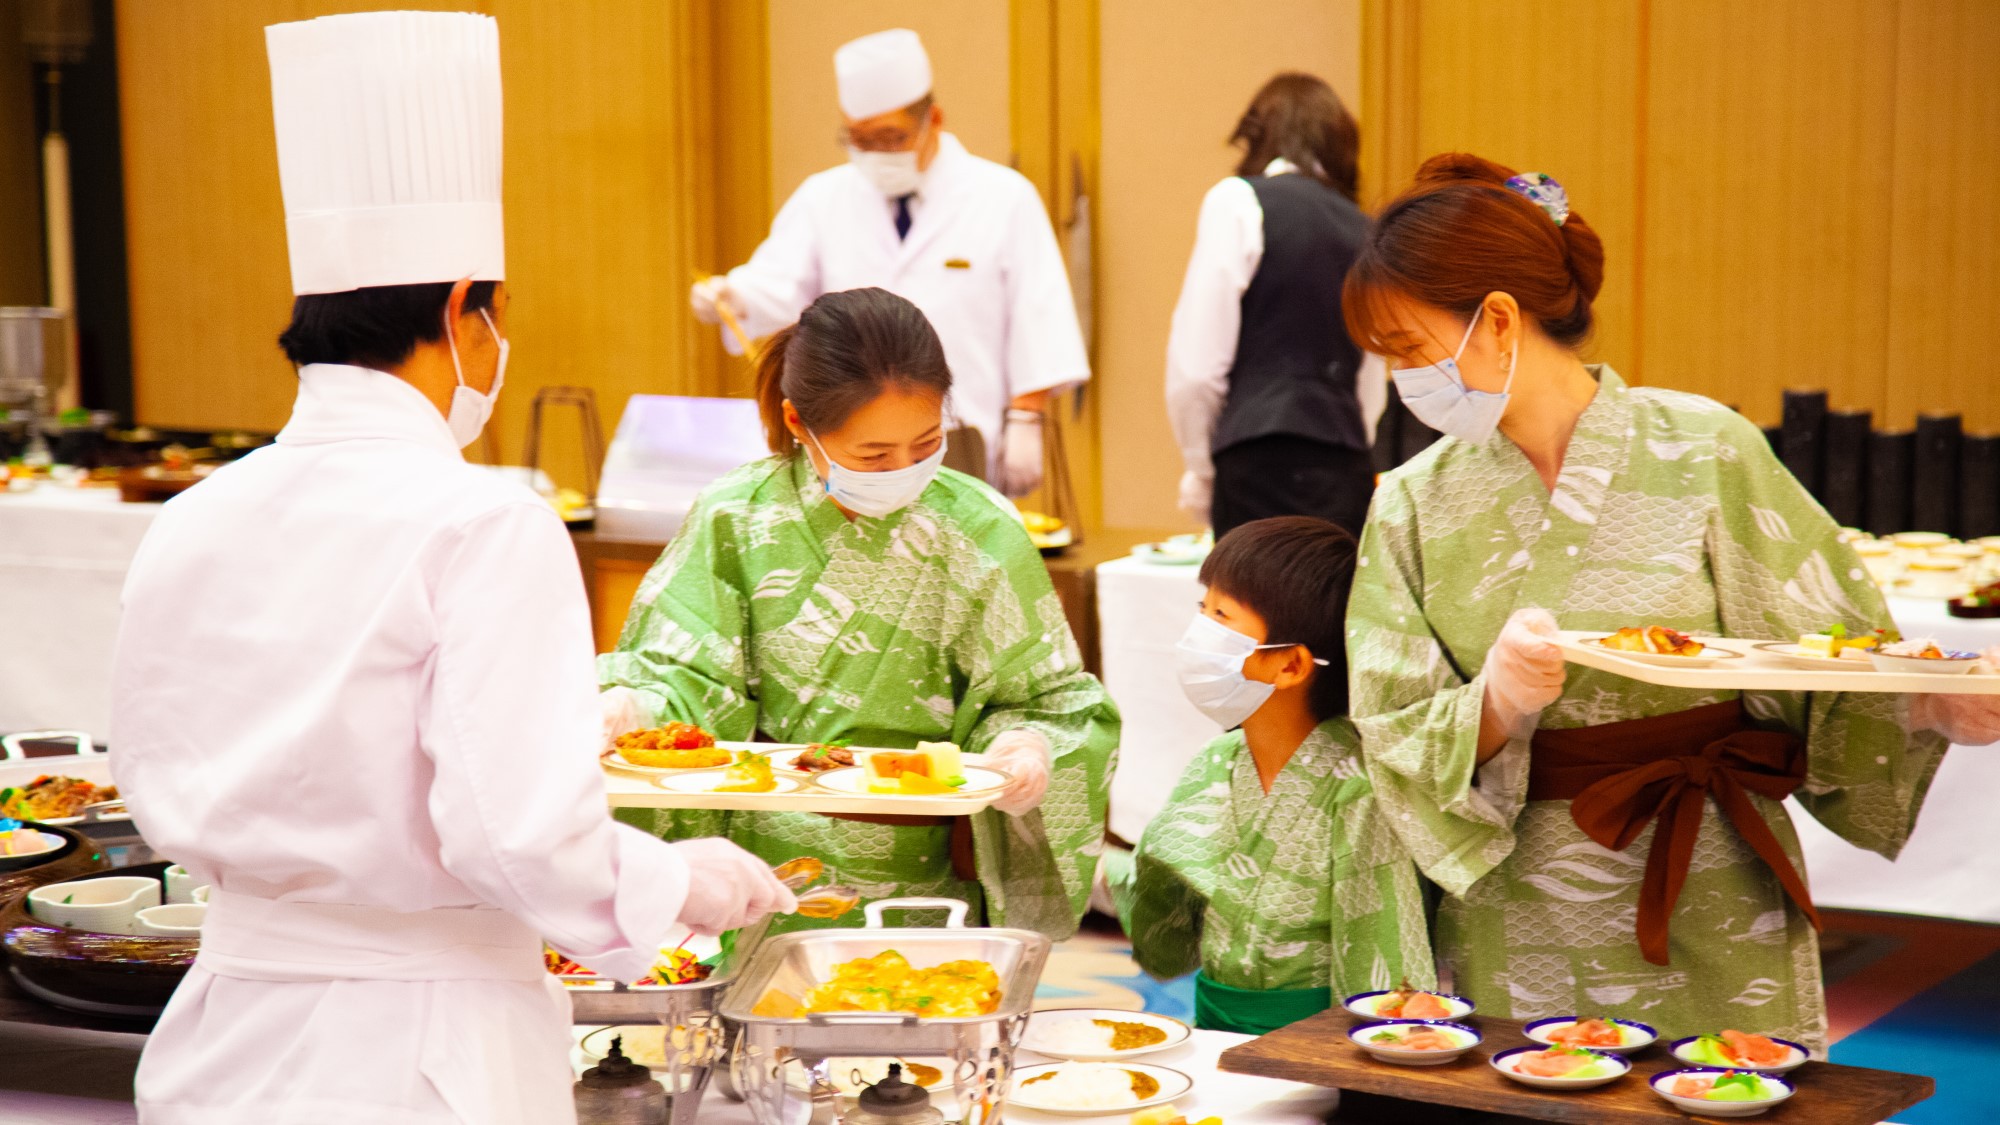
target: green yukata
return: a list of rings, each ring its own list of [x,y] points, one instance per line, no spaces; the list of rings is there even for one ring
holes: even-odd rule
[[[1242,732],[1232,732],[1211,743],[1190,763],[1162,812],[1149,823],[1129,864],[1114,865],[1111,884],[1139,966],[1163,980],[1197,968],[1197,1022],[1205,1028],[1263,1034],[1336,1004],[1347,994],[1394,987],[1404,979],[1425,988],[1436,983],[1417,868],[1382,817],[1363,766],[1358,736],[1348,719],[1320,723],[1264,791]]]
[[[1695,634],[1787,641],[1841,622],[1852,632],[1892,625],[1884,601],[1830,519],[1775,458],[1761,432],[1731,410],[1696,395],[1627,386],[1607,367],[1592,367],[1600,388],[1578,423],[1552,494],[1520,449],[1499,433],[1475,446],[1448,437],[1384,479],[1362,540],[1348,626],[1353,708],[1380,803],[1425,872],[1447,891],[1436,934],[1440,965],[1483,1012],[1523,1019],[1565,1014],[1636,1017],[1674,1038],[1731,1027],[1794,1039],[1823,1052],[1827,1024],[1817,941],[1809,921],[1709,799],[1685,885],[1670,919],[1669,966],[1644,961],[1634,930],[1651,825],[1622,853],[1597,845],[1575,825],[1566,801],[1526,801],[1528,743],[1519,740],[1476,769],[1485,655],[1514,609],[1543,607],[1566,629],[1607,631],[1654,623]],[[1746,716],[1760,727],[1791,730],[1807,739],[1807,777],[1794,796],[1825,826],[1855,844],[1893,859],[1906,840],[1947,743],[1941,736],[1909,733],[1907,698],[1888,694],[1741,693]],[[1577,728],[1672,713],[1736,698],[1739,692],[1656,687],[1571,664],[1562,698],[1541,715],[1543,729]],[[1749,796],[1802,874],[1797,839],[1781,802]]]
[[[848,519],[832,504],[806,456],[795,455],[755,461],[724,476],[700,496],[683,527],[641,584],[616,651],[599,657],[600,685],[634,688],[651,704],[655,720],[698,723],[724,741],[829,742],[907,750],[921,741],[948,741],[980,753],[1000,734],[1018,727],[1039,732],[1051,746],[1051,780],[1042,807],[1017,818],[990,809],[971,817],[978,882],[953,876],[949,826],[875,824],[804,814],[622,809],[619,818],[669,838],[724,835],[774,864],[806,854],[821,859],[864,900],[935,894],[967,900],[991,924],[1037,930],[1057,939],[1072,935],[1085,907],[1103,841],[1107,786],[1119,735],[1119,715],[1100,683],[1086,672],[1044,565],[1015,514],[986,485],[945,469],[914,504],[886,517]],[[782,916],[770,931],[862,923],[859,909],[834,923]]]

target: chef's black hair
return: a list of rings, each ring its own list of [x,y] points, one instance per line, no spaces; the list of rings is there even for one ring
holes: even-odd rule
[[[385,370],[404,363],[419,344],[440,341],[444,336],[443,318],[454,282],[366,287],[337,293],[296,296],[290,324],[277,339],[290,362],[299,366],[315,363],[343,364]],[[476,280],[469,288],[462,309],[467,314],[493,309],[497,282]]]
[[[775,455],[794,453],[799,443],[786,425],[783,404],[789,399],[807,429],[821,435],[840,429],[856,411],[892,386],[933,390],[942,398],[949,395],[953,381],[937,333],[921,311],[909,300],[877,287],[825,293],[806,308],[796,323],[781,330],[767,340],[759,363],[757,396],[768,445]]]
[[[1308,695],[1315,716],[1321,721],[1345,715],[1349,705],[1345,621],[1356,556],[1356,542],[1348,532],[1329,521],[1308,517],[1274,517],[1247,522],[1227,532],[1201,565],[1200,583],[1241,603],[1264,620],[1268,632],[1264,643],[1303,645],[1313,657],[1329,663],[1315,668]]]

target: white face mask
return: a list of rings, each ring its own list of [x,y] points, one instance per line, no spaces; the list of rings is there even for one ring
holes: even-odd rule
[[[476,440],[490,418],[502,389],[509,353],[509,341],[499,335],[490,316],[484,309],[479,311],[497,342],[498,358],[491,388],[485,395],[474,390],[465,382],[448,311],[445,326],[457,380],[446,421],[461,450]]]
[[[1483,309],[1476,311],[1454,356],[1427,366],[1392,371],[1392,378],[1404,403],[1417,419],[1435,430],[1471,444],[1482,444],[1496,429],[1507,405],[1518,354],[1518,343],[1510,359],[1506,381],[1500,393],[1477,391],[1466,386],[1457,363],[1467,346]]]
[[[941,439],[938,449],[927,458],[901,469],[871,472],[853,470],[839,464],[826,451],[815,435],[808,431],[808,435],[827,463],[828,470],[824,483],[827,493],[843,507],[860,515],[875,518],[888,516],[915,502],[935,478],[942,466],[946,451],[946,442]]]
[[[1208,718],[1225,729],[1235,729],[1260,709],[1276,690],[1274,684],[1251,680],[1242,671],[1248,657],[1259,650],[1297,647],[1293,644],[1261,644],[1198,611],[1175,649],[1181,686],[1188,700]],[[1314,663],[1325,667],[1329,661],[1316,658]]]
[[[866,151],[850,146],[847,150],[849,160],[866,180],[887,198],[892,199],[918,192],[923,179],[923,172],[919,169],[918,154],[924,148],[928,127],[928,120],[920,126],[916,143],[911,150],[883,152]]]

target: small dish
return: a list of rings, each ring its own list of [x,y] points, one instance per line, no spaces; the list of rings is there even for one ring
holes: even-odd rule
[[[1479,1045],[1483,1038],[1477,1030],[1467,1025],[1448,1021],[1414,1021],[1406,1020],[1357,1024],[1346,1032],[1350,1041],[1379,1061],[1404,1066],[1435,1066],[1454,1062]],[[1460,1045],[1454,1047],[1429,1049],[1401,1047],[1383,1036],[1404,1036],[1423,1031],[1435,1031]]]
[[[1173,1101],[1186,1095],[1193,1087],[1193,1079],[1178,1070],[1141,1063],[1117,1064],[1115,1068],[1136,1076],[1149,1078],[1158,1085],[1152,1096],[1137,1099],[1132,1103],[1108,1107],[1102,1106],[1083,1107],[1039,1098],[1034,1087],[1065,1068],[1110,1066],[1102,1063],[1061,1062],[1022,1067],[1015,1070],[1015,1085],[1008,1100],[1010,1106],[1058,1115],[1082,1117],[1123,1116],[1134,1110]]]
[[[14,870],[42,864],[53,858],[68,842],[66,838],[56,833],[24,825],[4,833],[4,841],[0,846],[9,849],[0,854],[0,870]]]
[[[1392,995],[1395,990],[1377,990],[1348,996],[1343,1001],[1343,1008],[1352,1014],[1368,1020],[1415,1020],[1417,1017],[1390,1016],[1380,1013],[1377,1009],[1382,998]],[[1450,1011],[1439,1019],[1458,1020],[1470,1015],[1477,1009],[1475,1003],[1466,997],[1440,992],[1426,993],[1442,1001]]]
[[[167,868],[164,874],[166,890],[166,901],[170,904],[184,904],[196,901],[194,895],[197,888],[202,885],[197,883],[194,877],[182,865],[176,864]]]
[[[1888,673],[1909,673],[1943,675],[1962,675],[1970,673],[1979,662],[1979,654],[1940,648],[1944,658],[1930,658],[1896,655],[1879,652],[1870,653],[1870,662],[1876,670]]]
[[[162,885],[158,879],[136,876],[110,876],[101,878],[51,884],[36,888],[28,894],[28,909],[35,919],[58,927],[102,934],[131,935],[136,933],[136,915],[141,909],[161,905]]]
[[[1189,1026],[1170,1017],[1119,1009],[1083,1008],[1042,1010],[1032,1014],[1020,1047],[1046,1056],[1073,1061],[1110,1061],[1141,1056],[1169,1049],[1187,1041],[1193,1033]],[[1090,1045],[1091,1029],[1105,1033],[1106,1040],[1119,1032],[1119,1028],[1103,1027],[1105,1023],[1143,1026],[1158,1031],[1161,1036],[1154,1042],[1124,1049],[1114,1049],[1108,1045]]]
[[[1797,1089],[1789,1080],[1773,1075],[1713,1067],[1691,1067],[1662,1072],[1650,1077],[1648,1084],[1656,1094],[1683,1111],[1698,1116],[1725,1118],[1749,1117],[1759,1115],[1792,1096]],[[1731,1074],[1741,1074],[1755,1079],[1771,1096],[1756,1101],[1721,1101],[1675,1094],[1669,1091],[1683,1077],[1721,1077]]]
[[[756,795],[747,791],[736,790],[724,791],[716,787],[727,784],[725,767],[712,769],[671,771],[668,775],[655,777],[652,782],[657,787],[677,792],[696,794],[720,793],[724,795]],[[805,782],[800,776],[774,774],[772,778],[775,787],[757,792],[764,794],[797,792]]]
[[[1591,1059],[1584,1067],[1589,1073],[1557,1076],[1532,1074],[1516,1068],[1526,1056],[1542,1054],[1547,1048],[1523,1047],[1500,1052],[1492,1057],[1490,1064],[1504,1076],[1528,1086],[1545,1089],[1576,1090],[1595,1088],[1618,1080],[1630,1071],[1632,1065],[1628,1060],[1617,1055],[1591,1050],[1580,1052]]]
[[[1623,1056],[1639,1052],[1657,1042],[1659,1035],[1655,1028],[1639,1021],[1605,1016],[1605,1021],[1620,1027],[1625,1041],[1617,1045],[1591,1045],[1586,1048],[1599,1053]],[[1558,1016],[1528,1022],[1523,1029],[1524,1035],[1535,1042],[1552,1045],[1557,1043],[1550,1035],[1581,1022],[1576,1016]]]
[[[1787,1048],[1789,1053],[1785,1061],[1774,1065],[1757,1065],[1733,1061],[1728,1057],[1720,1055],[1712,1045],[1704,1045],[1702,1040],[1716,1038],[1712,1036],[1693,1036],[1675,1040],[1669,1049],[1676,1059],[1694,1066],[1736,1070],[1771,1075],[1782,1075],[1797,1069],[1810,1059],[1810,1053],[1803,1045],[1771,1036],[1772,1041]]]
[[[1609,633],[1597,636],[1580,638],[1584,643],[1590,644],[1614,655],[1640,663],[1671,668],[1709,665],[1732,659],[1741,659],[1742,653],[1714,644],[1714,638],[1692,638],[1704,644],[1702,651],[1690,656],[1621,650],[1602,645],[1602,641]]]
[[[838,793],[868,795],[892,798],[906,795],[897,793],[875,793],[868,788],[865,768],[857,765],[828,771],[810,776],[810,781],[822,788]],[[966,783],[945,793],[925,794],[921,796],[964,797],[987,794],[1005,787],[1012,779],[1004,772],[984,767],[967,765],[961,771]]]
[[[1795,642],[1760,642],[1752,648],[1794,667],[1813,670],[1867,671],[1873,668],[1864,650],[1848,649],[1858,654],[1852,657],[1827,657],[1808,652]]]
[[[791,763],[809,748],[804,744],[797,744],[774,749],[759,750],[763,755],[771,759],[774,771],[806,777],[810,777],[836,769],[851,768],[846,766],[835,765],[826,770],[815,771],[801,770]],[[854,756],[857,767],[865,756],[866,751],[849,750]]]
[[[205,918],[207,905],[199,903],[177,903],[145,908],[136,912],[134,934],[148,936],[198,938]]]

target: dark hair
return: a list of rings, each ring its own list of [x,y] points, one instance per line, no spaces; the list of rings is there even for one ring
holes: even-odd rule
[[[1244,146],[1245,155],[1236,172],[1241,176],[1261,175],[1270,162],[1281,157],[1351,200],[1357,200],[1359,139],[1357,123],[1331,87],[1319,77],[1299,72],[1284,72],[1273,77],[1257,93],[1232,132],[1230,143]]]
[[[1350,338],[1365,350],[1379,351],[1387,298],[1401,295],[1469,319],[1487,295],[1498,290],[1512,295],[1543,332],[1566,347],[1577,349],[1589,338],[1593,325],[1592,302],[1602,286],[1604,257],[1600,238],[1574,209],[1560,226],[1538,205],[1504,184],[1515,171],[1477,156],[1453,153],[1431,157],[1418,171],[1415,183],[1380,212],[1346,278],[1341,302]]]
[[[757,396],[768,443],[774,454],[789,454],[798,444],[785,424],[783,402],[790,400],[808,430],[822,434],[840,429],[854,412],[891,386],[934,390],[941,398],[949,394],[953,382],[938,335],[920,310],[906,299],[876,287],[825,293],[806,308],[796,323],[777,332],[766,343],[759,362]]]
[[[298,366],[316,363],[345,364],[380,369],[392,368],[406,361],[418,344],[436,342],[444,337],[443,317],[454,282],[444,282],[362,288],[335,293],[296,296],[290,324],[277,338],[289,361]],[[463,304],[464,313],[492,309],[497,285],[494,281],[475,281],[469,288]]]
[[[1348,702],[1345,620],[1356,555],[1356,541],[1347,531],[1328,521],[1312,517],[1292,516],[1254,520],[1232,529],[1219,540],[1198,571],[1200,583],[1247,606],[1267,623],[1266,643],[1304,645],[1313,657],[1329,662],[1315,669],[1308,696],[1315,716],[1322,721],[1347,714]]]

